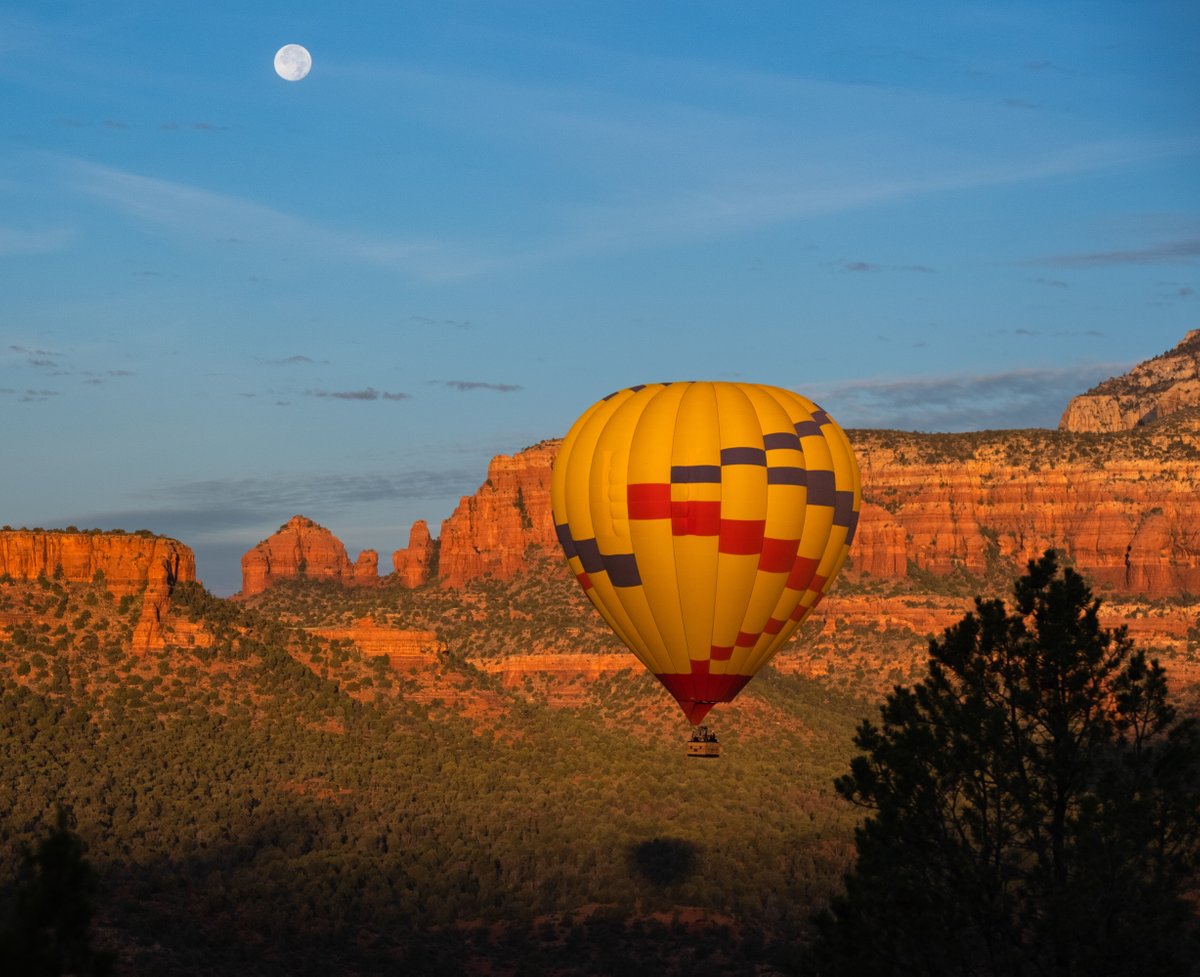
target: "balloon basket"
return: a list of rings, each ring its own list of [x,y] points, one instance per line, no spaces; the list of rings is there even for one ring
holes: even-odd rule
[[[686,745],[686,753],[689,758],[720,758],[720,746],[715,733],[711,732],[705,725],[694,728],[690,739]]]

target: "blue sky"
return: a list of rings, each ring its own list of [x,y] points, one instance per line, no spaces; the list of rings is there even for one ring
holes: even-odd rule
[[[845,425],[931,430],[1053,426],[1070,396],[1173,345],[1200,322],[1200,8],[1193,3],[532,2],[310,3],[9,2],[0,8],[0,441],[4,449],[0,523],[142,529],[178,536],[197,550],[200,577],[218,594],[239,588],[238,556],[297,512],[329,526],[351,549],[378,548],[384,569],[416,517],[436,526],[485,479],[488,459],[563,433],[586,405],[617,388],[648,380],[729,378],[781,384],[813,396]],[[291,41],[312,51],[312,74],[292,84],[274,75],[273,52]]]

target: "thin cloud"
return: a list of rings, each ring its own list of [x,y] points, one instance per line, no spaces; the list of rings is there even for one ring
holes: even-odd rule
[[[441,319],[422,315],[410,315],[408,320],[426,325],[447,326],[453,327],[459,329],[467,329],[472,327],[472,322],[469,320],[459,320],[444,318]]]
[[[18,402],[35,402],[42,401],[62,395],[60,391],[45,389],[37,389],[29,388],[22,390],[18,390],[11,388],[2,388],[0,394],[11,396],[15,396]]]
[[[268,359],[263,361],[268,365],[279,366],[283,366],[307,364],[314,364],[316,361],[305,355],[297,354],[292,356],[276,359]]]
[[[351,401],[374,401],[378,400],[401,401],[411,399],[411,395],[403,392],[395,392],[379,391],[371,386],[362,390],[340,391],[308,390],[304,392],[306,396],[318,398],[327,398]]]
[[[892,271],[926,273],[935,273],[935,269],[929,266],[921,264],[897,265],[883,265],[862,261],[851,261],[843,264],[843,270],[848,272],[865,273],[884,271]]]
[[[432,280],[446,280],[476,274],[499,265],[495,260],[470,255],[463,250],[435,240],[410,240],[379,238],[328,227],[253,201],[192,186],[69,158],[64,160],[73,190],[137,219],[188,237],[209,241],[236,238],[274,249],[308,252],[325,260],[332,254],[387,267]]]
[[[1173,241],[1142,249],[1089,252],[1075,254],[1052,256],[1036,260],[1031,263],[1063,267],[1101,267],[1118,265],[1187,262],[1200,256],[1200,238]]]
[[[480,484],[479,469],[458,469],[430,469],[335,475],[319,472],[296,472],[267,477],[227,478],[196,480],[169,484],[139,493],[144,505],[126,510],[75,514],[67,521],[76,525],[152,526],[155,531],[182,537],[275,524],[292,514],[326,511],[354,504],[403,499],[438,499],[470,493]]]
[[[844,382],[814,389],[815,398],[847,427],[949,432],[1037,427],[1055,428],[1069,400],[1105,379],[1126,371],[1128,364],[1087,364],[1064,368],[1029,369],[979,375],[961,374],[905,380],[865,380]]]
[[[487,390],[499,392],[514,392],[523,390],[521,385],[473,381],[451,380],[447,381],[430,381],[430,383],[441,385],[462,392],[478,390]]]
[[[51,350],[36,348],[32,348],[20,345],[10,344],[9,349],[20,354],[39,357],[59,357],[63,354]]]
[[[0,257],[45,254],[65,250],[75,239],[75,231],[63,229],[29,230],[4,227],[0,227]]]

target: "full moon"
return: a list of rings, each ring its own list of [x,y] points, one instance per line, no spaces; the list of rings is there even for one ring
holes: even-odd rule
[[[306,77],[312,67],[312,60],[309,51],[303,46],[296,44],[287,44],[279,49],[275,55],[274,66],[276,73],[283,79],[289,81],[298,81]]]

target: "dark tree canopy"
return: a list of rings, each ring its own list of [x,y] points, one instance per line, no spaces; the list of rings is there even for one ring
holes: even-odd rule
[[[854,741],[863,752],[835,785],[841,795],[873,812],[857,831],[858,860],[846,879],[846,892],[822,919],[816,965],[821,974],[886,975],[1165,975],[1197,973],[1196,908],[1186,897],[1195,893],[1200,839],[1200,740],[1194,720],[1179,717],[1170,702],[1164,670],[1135,649],[1123,630],[1102,629],[1097,618],[1099,603],[1079,575],[1059,565],[1051,550],[1015,584],[1013,611],[1003,601],[977,599],[975,610],[931,642],[928,676],[912,688],[896,688],[882,707],[881,724],[863,721]]]
[[[38,846],[36,853],[27,853],[10,899],[9,918],[0,931],[0,957],[11,972],[37,977],[52,977],[59,974],[102,975],[110,973],[113,961],[107,953],[94,951],[91,944],[92,897],[96,888],[95,875],[85,856],[85,846],[72,828],[68,812],[59,807],[56,825]]]

